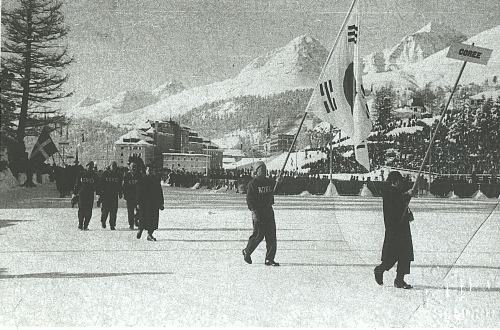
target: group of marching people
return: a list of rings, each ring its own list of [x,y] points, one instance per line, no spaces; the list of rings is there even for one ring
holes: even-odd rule
[[[95,196],[98,195],[97,206],[101,206],[101,222],[102,228],[106,228],[108,216],[110,229],[115,231],[117,218],[118,200],[122,198],[126,199],[129,226],[131,230],[138,229],[137,238],[141,238],[143,231],[147,230],[148,234],[147,239],[151,241],[157,241],[152,232],[158,229],[159,211],[164,209],[164,200],[161,185],[161,178],[152,166],[131,162],[128,171],[124,174],[119,170],[115,160],[99,177],[95,171],[94,162],[90,161],[84,170],[79,172],[73,190],[73,200],[78,200],[78,229],[86,231],[90,222]]]

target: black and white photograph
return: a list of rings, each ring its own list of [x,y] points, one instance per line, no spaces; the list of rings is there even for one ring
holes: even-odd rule
[[[0,328],[124,328],[497,328],[500,324],[500,37],[500,1],[428,0],[1,0],[0,253]]]

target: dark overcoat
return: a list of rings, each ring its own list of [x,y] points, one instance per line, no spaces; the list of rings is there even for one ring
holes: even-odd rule
[[[136,198],[139,208],[139,229],[154,230],[158,229],[159,221],[159,209],[163,206],[164,202],[163,193],[159,176],[152,174],[148,175],[143,175],[138,181],[136,188],[137,193]]]
[[[414,257],[410,224],[408,220],[403,218],[403,213],[405,212],[406,206],[409,202],[411,197],[402,190],[393,186],[389,186],[384,190],[383,197],[383,209],[385,229],[385,235],[381,260],[390,262],[395,261],[413,261]]]

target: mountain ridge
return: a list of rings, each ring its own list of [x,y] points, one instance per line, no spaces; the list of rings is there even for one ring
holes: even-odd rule
[[[112,99],[101,101],[87,97],[67,112],[70,117],[86,117],[100,120],[116,126],[134,127],[149,120],[166,120],[179,117],[192,110],[207,104],[227,101],[232,99],[246,96],[263,97],[275,95],[295,90],[307,90],[314,87],[328,53],[327,49],[317,40],[307,35],[301,35],[286,44],[250,61],[236,77],[206,85],[188,88],[172,79],[161,85],[152,91],[131,91],[120,93]],[[415,63],[405,64],[403,69],[366,74],[363,79],[365,86],[379,86],[391,83],[406,88],[414,88],[421,87],[430,81],[451,84],[449,75],[441,73],[442,68],[452,71],[456,75],[453,64],[449,69],[441,64],[443,55],[446,49],[441,42],[448,39],[435,38],[440,45],[434,46],[441,50]],[[500,40],[500,31],[497,27],[479,34],[467,41],[476,41],[480,47],[485,35],[491,34],[487,43],[495,43],[496,39]],[[420,35],[433,31],[447,30],[446,26],[429,23],[411,36]],[[493,64],[484,75],[499,71],[498,60],[493,59]],[[401,45],[399,44],[390,49],[399,49]],[[240,111],[228,105],[233,111]],[[450,32],[454,36],[460,33]],[[413,46],[417,45],[413,39]]]

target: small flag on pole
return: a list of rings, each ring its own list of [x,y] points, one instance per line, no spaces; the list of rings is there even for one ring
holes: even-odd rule
[[[54,153],[59,152],[55,144],[51,138],[47,128],[44,127],[37,140],[29,158],[31,160],[35,162],[42,162],[51,157]]]

